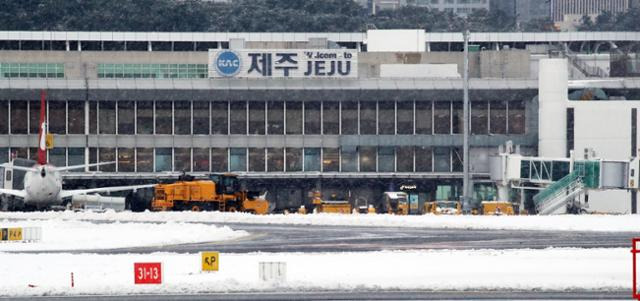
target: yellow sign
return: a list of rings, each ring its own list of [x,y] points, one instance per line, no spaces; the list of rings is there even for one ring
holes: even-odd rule
[[[53,149],[54,147],[54,143],[53,134],[47,133],[49,134],[46,134],[45,144],[47,149]]]
[[[23,236],[22,233],[22,228],[9,228],[8,231],[8,240],[13,241],[21,241]]]
[[[219,269],[219,252],[201,252],[202,264],[202,271],[218,271]]]
[[[0,228],[0,241],[7,241],[8,239],[8,229],[6,228]]]

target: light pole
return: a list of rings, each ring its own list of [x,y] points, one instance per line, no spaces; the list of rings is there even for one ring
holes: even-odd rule
[[[464,213],[468,213],[470,211],[469,207],[470,195],[470,184],[469,165],[470,161],[469,152],[469,82],[469,58],[468,54],[469,32],[468,27],[463,31],[464,43],[464,64],[463,87],[463,187],[462,208]]]

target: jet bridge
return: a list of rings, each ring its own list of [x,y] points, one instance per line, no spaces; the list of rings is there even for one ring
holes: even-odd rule
[[[640,160],[633,158],[627,161],[615,160],[608,160],[596,157],[592,150],[586,149],[584,158],[578,159],[572,153],[570,158],[551,158],[523,156],[513,151],[511,145],[507,143],[506,148],[501,147],[500,154],[490,158],[490,172],[491,178],[497,185],[499,200],[509,200],[510,189],[533,189],[539,191],[532,197],[538,215],[588,212],[588,191],[614,189],[637,189],[639,180]],[[524,207],[521,200],[520,209]]]

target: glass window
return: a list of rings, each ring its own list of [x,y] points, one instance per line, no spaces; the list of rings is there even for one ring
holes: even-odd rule
[[[137,114],[136,118],[137,126],[137,134],[153,134],[153,126],[154,128],[153,119],[153,108],[154,104],[153,101],[139,101],[136,103],[137,109]]]
[[[9,115],[8,102],[6,101],[0,101],[0,134],[8,134],[9,124]],[[2,149],[0,149],[0,156],[2,152]],[[7,153],[6,150],[5,148],[5,153]]]
[[[451,107],[450,109],[451,103],[449,102],[434,102],[434,134],[451,134]]]
[[[462,148],[453,148],[452,151],[452,171],[455,172],[462,172],[463,170],[463,153]]]
[[[40,110],[40,101],[30,101],[29,104],[29,116],[25,115],[29,120],[29,133],[32,134],[38,134],[39,132],[40,126],[39,122]],[[12,102],[12,108],[15,103],[16,102]],[[26,118],[25,120],[25,125],[26,123]],[[13,130],[13,125],[12,128]]]
[[[361,146],[359,148],[359,152],[360,172],[376,172],[376,147],[369,147]]]
[[[445,147],[436,147],[433,152],[434,154],[435,172],[450,172],[451,170],[451,162],[450,149]]]
[[[189,148],[175,148],[174,151],[174,162],[175,167],[174,169],[175,171],[186,172],[190,172],[191,170],[191,149]]]
[[[506,101],[495,101],[490,103],[490,133],[495,134],[506,134]]]
[[[341,135],[354,135],[358,134],[358,102],[341,102]]]
[[[391,101],[384,101],[378,103],[378,134],[383,135],[395,135],[395,103]]]
[[[96,148],[89,148],[89,163],[91,164],[98,163],[98,154],[97,156],[98,149]],[[93,167],[89,167],[89,171],[96,171],[98,167],[96,166],[91,166]]]
[[[157,172],[168,171],[172,171],[172,149],[170,148],[156,148],[155,151],[155,171]]]
[[[68,148],[68,165],[70,166],[81,165],[85,164],[85,149],[83,148]],[[81,168],[79,169],[73,171],[79,172],[84,171],[84,170],[85,169]]]
[[[123,135],[134,134],[134,124],[135,120],[134,111],[134,101],[118,101],[118,134]],[[133,163],[131,166],[133,167]]]
[[[49,122],[48,127],[49,132],[55,134],[66,134],[66,101],[51,101],[48,103],[49,109],[49,114],[48,118]]]
[[[358,165],[357,152],[355,147],[347,147],[341,149],[341,172],[357,172],[358,170]]]
[[[11,134],[27,134],[27,122],[28,118],[27,109],[27,101],[11,101]]]
[[[174,101],[174,135],[191,135],[191,101]]]
[[[414,148],[410,146],[405,146],[403,147],[397,147],[396,151],[397,153],[397,172],[413,172]]]
[[[97,132],[97,102],[90,102],[89,105],[89,133],[92,134],[96,134]]]
[[[154,162],[153,153],[153,149],[151,148],[137,148],[136,152],[136,156],[137,172],[153,172]]]
[[[432,135],[432,102],[419,101],[415,103],[416,109],[416,119],[415,123],[416,129],[416,134],[423,135]]]
[[[155,101],[155,134],[172,134],[172,101]],[[156,155],[156,166],[158,165],[157,158],[158,158]]]
[[[0,148],[0,163],[5,163],[9,162],[8,148]]]
[[[37,157],[38,152],[38,148],[37,148],[31,147],[33,148],[28,148],[29,154],[28,158],[30,158],[32,160],[37,161],[38,157]]]
[[[99,163],[105,162],[116,162],[116,149],[114,148],[99,148],[98,151],[98,155]],[[116,168],[116,167],[115,163],[113,164],[109,164],[97,166],[100,171],[109,172],[115,172]]]
[[[11,157],[20,158],[30,158],[28,148],[15,148],[13,147],[10,149]]]
[[[247,149],[245,148],[231,148],[230,151],[229,167],[230,171],[247,171],[246,161],[247,159]]]
[[[209,124],[210,119],[209,116],[209,101],[193,101],[193,134],[198,135],[208,135],[210,127]],[[208,150],[207,152],[207,159],[208,157]],[[194,172],[195,170],[195,164],[194,166]],[[207,169],[208,171],[208,164]],[[194,154],[195,157],[195,151]]]
[[[68,101],[68,134],[85,134],[85,103],[81,101]]]
[[[339,149],[337,148],[325,148],[324,147],[322,157],[323,155],[323,172],[338,172],[339,170]]]
[[[463,110],[463,103],[459,102],[453,102],[452,107],[453,107],[452,116],[452,130],[453,134],[462,134],[463,132],[464,127],[463,122],[464,122],[463,115],[464,117]]]
[[[251,101],[249,104],[249,134],[256,135],[265,135],[265,102]]]
[[[378,152],[378,172],[395,172],[395,154],[394,147],[379,147]]]
[[[193,158],[192,163],[194,172],[208,172],[210,169],[209,159],[210,160],[209,148],[193,148]],[[208,126],[206,129],[208,130]],[[195,114],[195,107],[194,112]],[[207,118],[208,121],[208,115]]]
[[[360,135],[376,135],[376,102],[360,102]]]
[[[470,121],[471,123],[471,134],[476,135],[484,134],[488,134],[488,102],[472,102],[471,105]]]
[[[321,161],[320,152],[320,148],[305,148],[304,151],[304,170],[307,171],[319,171],[321,170],[321,166],[320,161]]]
[[[285,149],[286,153],[286,171],[291,172],[303,171],[302,170],[302,149],[300,148],[287,148]]]
[[[118,158],[117,162],[118,166],[118,172],[135,172],[134,149],[132,148],[118,148]]]
[[[267,151],[267,167],[269,172],[280,172],[284,171],[284,149],[282,148],[268,148]]]
[[[295,134],[302,134],[302,102],[286,102],[286,134],[290,135]]]
[[[99,104],[99,134],[116,134],[116,126],[115,101],[100,101]],[[115,160],[115,154],[114,157]]]
[[[339,112],[339,108],[340,102],[323,102],[323,112],[322,116],[323,122],[323,135],[339,135],[339,119],[340,117]]]
[[[228,171],[228,152],[227,148],[212,148],[211,151],[211,170],[214,172],[224,172]]]
[[[414,114],[413,109],[414,103],[405,101],[406,102],[397,102],[397,133],[401,135],[413,135],[414,118]]]
[[[258,172],[264,172],[265,170],[265,149],[263,148],[249,148],[249,171]]]
[[[67,165],[66,158],[66,149],[64,148],[54,148],[49,150],[49,163],[55,166],[65,166]]]
[[[432,149],[428,147],[415,147],[415,172],[432,172],[433,169],[432,164]]]
[[[508,103],[508,130],[509,134],[525,134],[525,103],[522,101],[513,101]]]
[[[320,130],[321,124],[321,112],[320,114],[321,106],[321,102],[305,102],[304,105],[305,116],[304,117],[305,124],[304,126],[305,130],[305,134],[312,135],[318,135],[322,132]]]
[[[211,103],[211,134],[220,135],[228,135],[228,102],[224,101],[215,101]],[[226,172],[226,166],[225,169]]]
[[[231,134],[236,134],[247,135],[247,109],[246,102],[232,102],[230,108],[231,106],[230,121],[230,128]]]
[[[280,101],[269,101],[268,104],[268,135],[284,135],[284,102]]]

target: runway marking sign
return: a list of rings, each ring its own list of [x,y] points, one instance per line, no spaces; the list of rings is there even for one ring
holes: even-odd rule
[[[0,228],[0,241],[7,241],[8,239],[8,228]]]
[[[209,251],[211,252],[201,252],[202,266],[202,271],[218,271],[219,269],[219,252],[213,252]]]
[[[9,228],[8,231],[8,240],[13,241],[21,241],[23,238],[22,232],[22,228]]]
[[[143,263],[134,263],[134,284],[162,284],[162,262],[145,262]]]

